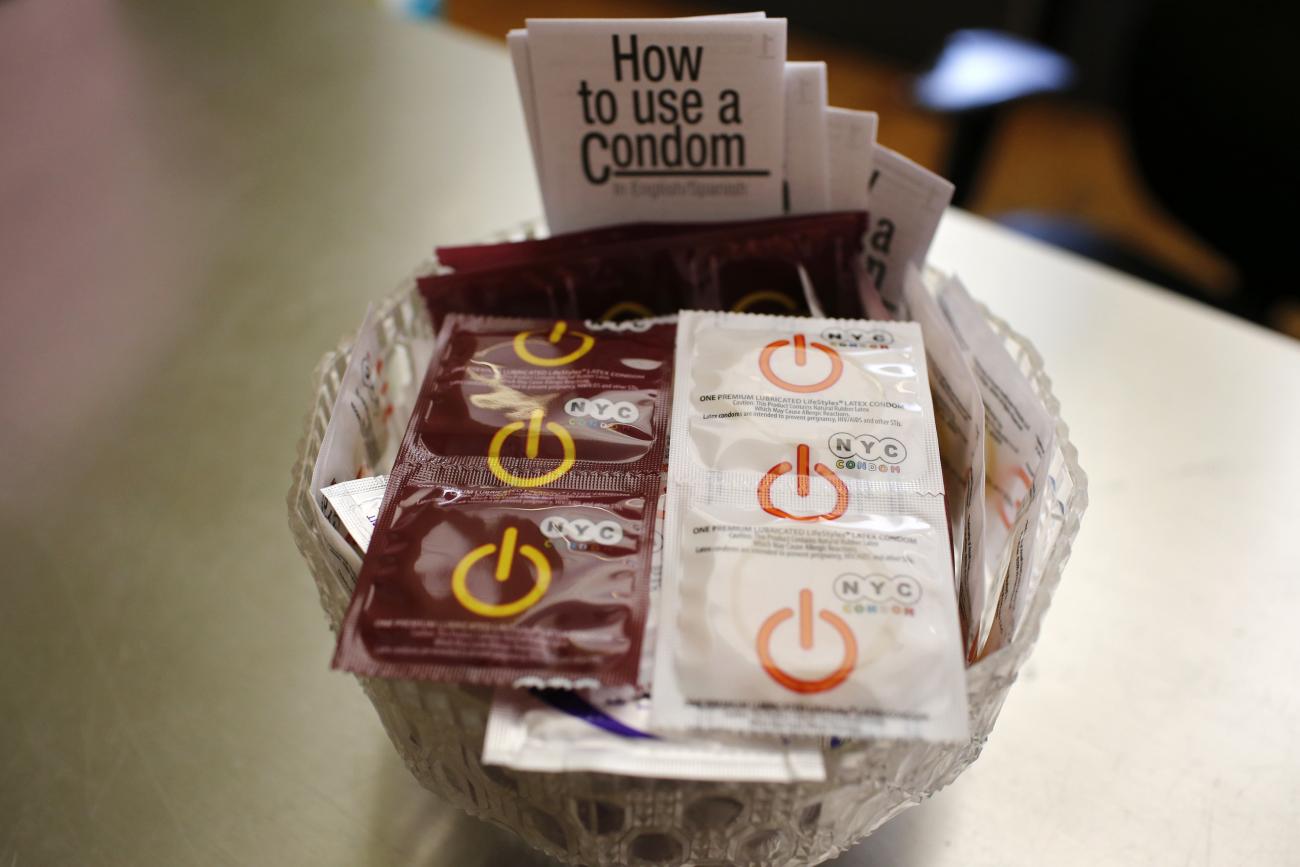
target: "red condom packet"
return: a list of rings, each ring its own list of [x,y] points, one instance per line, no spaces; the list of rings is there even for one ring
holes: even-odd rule
[[[859,292],[870,291],[861,279],[862,241],[868,218],[864,212],[840,212],[727,223],[685,224],[630,224],[510,243],[437,248],[438,261],[455,271],[421,278],[420,287],[436,322],[441,311],[459,310],[481,290],[515,310],[501,295],[510,294],[524,304],[546,307],[553,316],[611,320],[667,314],[686,308],[797,315],[809,313],[804,280],[824,310],[843,316],[860,316],[869,302]]]
[[[675,329],[673,322],[640,320],[620,323],[489,318],[453,314],[445,317],[438,346],[389,481],[387,494],[338,643],[333,665],[359,674],[481,684],[576,688],[635,683],[648,604],[650,560],[667,438]]]

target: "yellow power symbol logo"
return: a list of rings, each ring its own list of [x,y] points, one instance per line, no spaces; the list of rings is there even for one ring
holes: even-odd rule
[[[567,354],[552,358],[543,358],[533,353],[528,347],[527,340],[541,332],[521,331],[513,338],[513,347],[518,357],[529,364],[542,367],[558,367],[572,363],[590,351],[595,342],[592,336],[579,332],[572,333],[579,341],[578,347]],[[567,331],[567,324],[560,320],[553,327],[546,339],[552,344],[558,344]]]
[[[528,422],[514,421],[500,428],[489,443],[487,463],[492,474],[504,483],[517,487],[535,487],[549,484],[566,474],[574,465],[576,458],[575,444],[569,433],[561,426],[552,422],[545,423],[546,430],[560,441],[562,449],[562,459],[554,469],[542,475],[529,477],[518,475],[506,469],[501,462],[501,452],[507,438],[526,427],[525,454],[530,460],[538,456],[543,422],[543,411],[539,409],[533,411]]]
[[[543,553],[531,544],[518,545],[518,528],[509,526],[504,531],[500,546],[495,543],[488,543],[472,550],[456,564],[452,577],[452,591],[459,603],[468,610],[483,617],[500,618],[512,616],[526,610],[539,601],[548,589],[551,579],[551,568]],[[494,576],[498,582],[504,582],[509,578],[516,552],[532,564],[537,575],[531,592],[512,602],[497,604],[483,602],[470,591],[467,584],[469,570],[477,563],[499,551]]]

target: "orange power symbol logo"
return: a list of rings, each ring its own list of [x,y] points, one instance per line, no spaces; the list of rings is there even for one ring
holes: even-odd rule
[[[785,390],[798,393],[811,393],[824,390],[838,381],[843,371],[843,362],[839,354],[834,348],[815,341],[809,344],[802,333],[795,333],[792,340],[776,340],[764,347],[759,358],[759,368],[763,375],[772,383]],[[792,346],[794,355],[793,361],[796,366],[802,368],[808,363],[808,345],[824,354],[830,361],[831,369],[822,380],[807,384],[792,383],[778,375],[773,369],[772,360],[777,351],[787,346]]]
[[[857,663],[858,649],[853,632],[845,621],[833,612],[823,609],[818,616],[835,630],[841,639],[844,649],[840,663],[829,675],[818,679],[803,679],[790,674],[777,664],[771,652],[771,642],[776,629],[795,616],[795,612],[787,606],[770,615],[761,625],[756,642],[757,652],[764,671],[775,681],[788,690],[803,694],[820,693],[834,688],[843,683],[852,673]],[[799,641],[801,649],[810,650],[813,646],[813,595],[811,590],[804,589],[799,592]]]
[[[548,589],[551,579],[551,566],[541,551],[529,544],[518,545],[518,528],[509,526],[504,531],[500,546],[495,543],[489,543],[473,549],[457,563],[452,576],[452,590],[456,599],[464,608],[483,617],[500,618],[512,616],[526,610],[539,601]],[[471,568],[482,559],[498,554],[494,575],[498,582],[505,582],[510,576],[516,552],[533,565],[536,575],[531,592],[512,602],[496,604],[482,601],[468,589],[468,575]]]
[[[809,497],[810,489],[809,462],[810,452],[808,444],[799,444],[796,451],[797,469],[789,461],[783,461],[769,469],[759,484],[757,490],[758,502],[764,511],[778,518],[799,521],[836,520],[844,514],[848,507],[849,493],[846,485],[834,472],[818,461],[813,467],[813,471],[833,487],[836,497],[834,506],[827,512],[809,515],[795,515],[775,505],[772,498],[772,486],[779,477],[796,469],[796,492],[801,497]]]

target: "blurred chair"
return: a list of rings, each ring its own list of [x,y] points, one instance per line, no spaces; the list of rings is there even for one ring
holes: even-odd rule
[[[1248,0],[1227,7],[1202,0],[1156,0],[1148,3],[1124,67],[1118,101],[1139,171],[1160,205],[1235,263],[1243,278],[1236,294],[1228,300],[1210,298],[1127,244],[1062,215],[1018,213],[1004,220],[1011,227],[1170,287],[1256,321],[1264,321],[1277,299],[1297,295],[1297,283],[1285,268],[1286,236],[1297,222],[1290,212],[1300,191],[1300,168],[1291,153],[1300,133],[1293,106],[1300,83],[1300,68],[1288,58],[1294,26],[1283,20],[1285,4]],[[913,95],[919,105],[953,117],[955,128],[945,173],[957,186],[955,204],[969,203],[998,120],[1008,107],[1029,97],[1067,93],[1075,77],[1069,59],[1033,41],[989,31],[959,31],[950,36],[933,68],[916,80]]]
[[[1136,162],[1152,193],[1171,213],[1235,263],[1242,274],[1241,288],[1229,306],[1235,313],[1263,322],[1276,301],[1285,296],[1300,297],[1300,288],[1290,256],[1297,223],[1294,210],[1300,191],[1300,166],[1294,153],[1300,133],[1295,107],[1300,85],[1300,69],[1293,58],[1296,18],[1293,6],[1260,0],[1245,0],[1226,6],[1199,0],[1156,0],[1140,30],[1121,104]]]
[[[949,35],[934,66],[915,81],[912,95],[919,105],[934,112],[949,115],[954,122],[944,174],[955,185],[954,204],[965,207],[971,199],[979,172],[1001,115],[1010,106],[1030,97],[1065,92],[1076,78],[1073,64],[1061,54],[1030,40],[997,30],[961,30]]]

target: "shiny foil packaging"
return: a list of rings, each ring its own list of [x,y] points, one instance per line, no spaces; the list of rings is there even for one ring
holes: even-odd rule
[[[675,325],[669,320],[614,322],[513,319],[448,315],[403,443],[336,651],[335,666],[360,674],[482,684],[568,688],[614,686],[636,682],[648,602],[648,585],[663,461],[666,454]]]
[[[738,222],[705,224],[637,224],[614,226],[512,243],[437,248],[439,263],[455,271],[420,278],[420,288],[436,320],[442,311],[510,309],[516,297],[526,315],[614,320],[670,314],[685,308],[796,315],[824,309],[840,315],[860,316],[867,302],[859,293],[863,238],[868,218],[864,212],[841,212]],[[502,307],[486,308],[476,306],[481,296]]]

